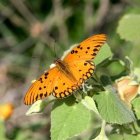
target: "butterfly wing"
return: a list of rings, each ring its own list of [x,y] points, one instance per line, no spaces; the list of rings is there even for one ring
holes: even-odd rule
[[[57,67],[53,67],[55,68],[50,69],[46,72],[37,80],[33,83],[27,92],[24,98],[24,103],[27,105],[33,104],[36,101],[44,98],[48,96],[52,93],[53,89],[53,83],[55,82],[57,75],[59,72],[58,68]]]
[[[57,98],[63,98],[72,94],[73,91],[77,89],[77,87],[76,82],[69,80],[71,79],[62,72],[61,70],[58,76],[55,85],[54,83],[54,87],[52,95]]]
[[[69,66],[69,70],[70,70],[72,75],[75,77],[75,81],[72,81],[70,76],[68,74],[68,76],[64,74],[64,73],[60,71],[60,72],[57,79],[55,85],[54,83],[53,96],[54,96],[58,98],[63,98],[70,95],[80,87],[84,81],[91,77],[92,73],[94,72],[94,68],[95,68],[93,63],[88,61],[74,61],[74,63],[71,63]]]
[[[68,63],[78,60],[89,60],[94,59],[94,58],[97,54],[103,44],[105,43],[106,39],[106,35],[104,34],[97,34],[99,35],[94,35],[85,40],[75,47],[65,56],[63,61],[66,63]]]
[[[94,59],[94,58],[100,49],[103,44],[105,43],[106,39],[106,35],[102,34],[98,34],[100,35],[95,35],[85,40],[75,47],[66,55],[62,61],[66,64],[70,72],[76,80],[76,82],[72,81],[70,75],[66,76],[63,72],[60,72],[59,78],[56,81],[54,91],[53,95],[58,98],[62,98],[72,94],[72,92],[78,89],[87,79],[91,77],[91,76],[94,71],[95,67],[92,61],[90,60]]]
[[[73,73],[73,76],[74,74],[78,82],[78,84],[77,82],[78,86],[82,86],[80,85],[85,82],[85,81],[91,77],[95,70],[95,66],[93,62],[91,61],[80,60],[78,61],[74,61],[74,62],[69,64],[70,68],[69,66],[71,72]]]
[[[40,77],[40,79],[39,79],[33,83],[27,92],[24,99],[24,103],[28,105],[31,104],[40,99],[42,99],[48,96],[53,92],[53,96],[54,96],[58,98],[62,98],[71,95],[73,91],[77,90],[82,84],[84,81],[91,77],[91,76],[94,71],[95,66],[94,65],[91,61],[96,55],[101,47],[105,42],[106,40],[106,36],[103,34],[99,34],[101,35],[94,35],[80,43],[80,44],[72,49],[70,53],[65,56],[62,62],[65,64],[66,64],[67,68],[70,73],[70,75],[64,73],[65,70],[61,70],[57,68],[59,67],[55,67],[51,69]],[[71,76],[73,77],[75,78],[71,78]],[[71,80],[74,79],[76,80]]]

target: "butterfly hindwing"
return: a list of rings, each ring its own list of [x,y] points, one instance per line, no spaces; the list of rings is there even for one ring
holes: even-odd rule
[[[106,35],[102,34],[98,34],[100,35],[94,35],[85,40],[78,45],[73,48],[64,58],[64,62],[68,63],[72,61],[81,60],[89,60],[94,59],[96,55],[100,49],[103,44],[105,43],[106,39]]]
[[[60,73],[59,73],[55,84],[54,85],[53,96],[54,96],[58,98],[62,98],[66,97],[70,95],[80,87],[84,82],[85,81],[91,77],[93,72],[94,72],[95,67],[93,63],[88,61],[74,61],[76,62],[72,63],[68,66],[70,71],[73,76],[74,76],[75,80],[71,80],[71,79],[70,75],[66,75],[60,71]]]
[[[33,104],[36,101],[40,99],[42,99],[48,96],[52,93],[53,87],[53,83],[55,82],[57,75],[59,71],[57,67],[55,67],[51,69],[46,72],[37,80],[33,83],[27,92],[24,98],[24,103],[27,105]]]
[[[91,77],[95,70],[95,66],[93,62],[92,61],[88,61],[83,60],[79,61],[74,61],[74,62],[69,64],[70,66],[70,70],[75,76],[78,82],[78,86],[79,86],[83,83],[88,79]]]
[[[57,98],[63,98],[68,96],[72,94],[72,92],[76,90],[78,88],[77,83],[76,81],[72,81],[70,77],[66,75],[62,72],[60,71],[57,78],[56,83],[55,81],[53,92],[53,96],[55,96]]]

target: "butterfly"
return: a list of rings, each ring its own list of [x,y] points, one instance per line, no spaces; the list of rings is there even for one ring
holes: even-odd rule
[[[62,98],[66,97],[70,95],[75,91],[79,89],[84,82],[91,77],[94,72],[95,68],[95,66],[93,62],[93,60],[97,54],[101,47],[106,41],[106,35],[104,34],[98,34],[90,37],[80,43],[70,50],[65,57],[56,60],[53,67],[49,69],[37,80],[33,83],[27,92],[24,98],[24,102],[26,105],[30,105],[37,101],[38,100],[43,99],[52,94],[54,97],[58,98]]]

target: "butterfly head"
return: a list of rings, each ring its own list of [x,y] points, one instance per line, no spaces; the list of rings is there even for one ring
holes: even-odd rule
[[[62,69],[66,69],[64,68],[66,67],[64,62],[60,59],[59,58],[54,61],[54,62],[58,68]]]
[[[61,58],[58,58],[54,60],[54,63],[57,65],[59,65],[59,62],[60,64],[62,60],[59,59]]]

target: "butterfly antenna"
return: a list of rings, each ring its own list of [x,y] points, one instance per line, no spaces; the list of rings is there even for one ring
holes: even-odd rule
[[[56,45],[56,40],[54,40],[54,44],[53,48],[55,60],[56,59],[58,58],[56,52],[56,47],[55,43]]]

